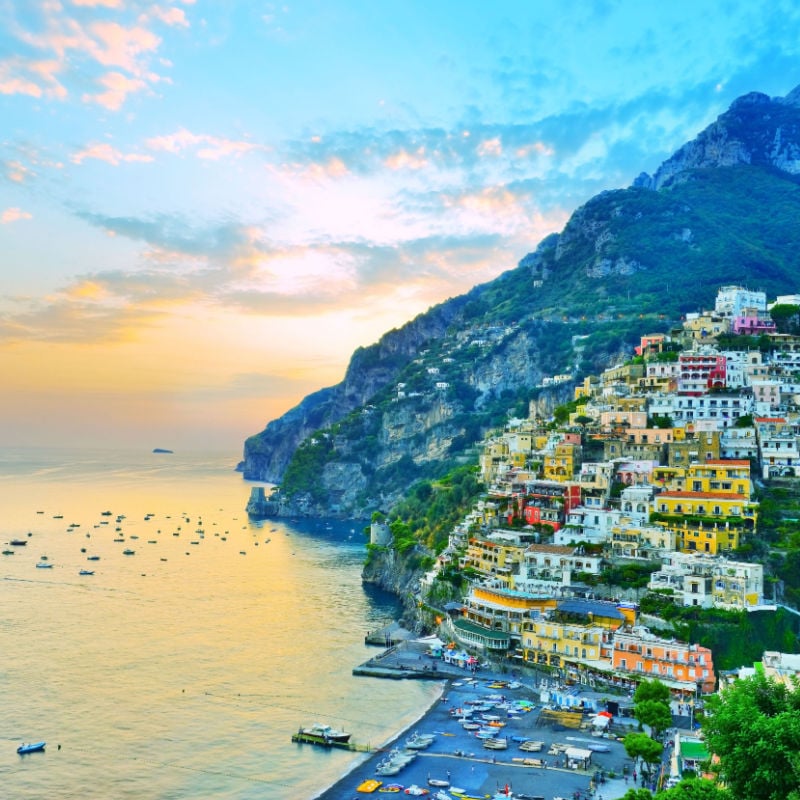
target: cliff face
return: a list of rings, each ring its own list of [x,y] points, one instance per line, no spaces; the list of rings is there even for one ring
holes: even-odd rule
[[[693,140],[682,147],[651,177],[644,173],[635,181],[637,185],[653,189],[660,189],[686,177],[690,170],[701,168],[713,168],[743,164],[769,166],[793,175],[800,174],[800,125],[798,121],[797,110],[800,105],[800,86],[783,98],[771,98],[759,92],[752,92],[737,99],[727,111]]]
[[[447,301],[354,353],[342,383],[306,397],[298,406],[245,442],[243,476],[281,484],[281,512],[365,516],[375,509],[387,511],[415,480],[437,477],[475,455],[469,449],[492,428],[502,426],[510,416],[526,416],[531,408],[545,415],[558,403],[570,399],[575,380],[615,363],[646,333],[665,331],[686,311],[712,301],[720,283],[753,285],[773,294],[796,291],[800,228],[800,87],[785,98],[771,99],[755,92],[738,100],[692,142],[679,149],[652,177],[644,175],[629,189],[603,192],[575,211],[562,232],[546,238],[512,270],[462,296]]]

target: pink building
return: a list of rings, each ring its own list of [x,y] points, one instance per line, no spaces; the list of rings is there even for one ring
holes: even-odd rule
[[[758,335],[776,333],[776,328],[775,323],[771,320],[759,318],[758,316],[741,316],[735,318],[733,324],[733,332],[742,335]]]

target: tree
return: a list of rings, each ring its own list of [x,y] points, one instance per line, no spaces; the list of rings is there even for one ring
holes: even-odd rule
[[[718,786],[712,781],[704,779],[689,779],[680,782],[677,786],[657,794],[657,800],[736,800],[728,789]]]
[[[758,673],[750,678],[738,680],[707,701],[703,729],[707,746],[720,760],[716,768],[734,797],[743,800],[800,800],[800,684],[796,683],[792,688]]]
[[[657,700],[645,700],[635,705],[634,714],[637,720],[651,729],[651,734],[654,739],[660,739],[662,733],[672,725],[672,714],[668,704]]]
[[[666,685],[657,679],[649,680],[645,679],[638,685],[633,698],[635,705],[645,701],[656,701],[668,704],[670,700],[670,690]]]
[[[772,307],[770,311],[770,315],[775,324],[778,331],[782,333],[796,333],[800,319],[800,306],[789,304],[779,304]]]
[[[652,800],[653,796],[651,792],[647,789],[630,788],[620,800]]]
[[[629,733],[624,738],[623,745],[629,757],[633,759],[635,764],[639,760],[648,766],[646,772],[650,773],[650,766],[658,762],[661,756],[663,746],[646,734],[642,733]]]

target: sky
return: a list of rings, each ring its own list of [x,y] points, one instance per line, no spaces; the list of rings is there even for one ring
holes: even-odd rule
[[[477,2],[473,0],[340,0],[289,2],[78,0],[0,0],[0,446],[96,446],[241,451],[244,441],[313,391],[341,381],[351,354],[435,304],[510,270],[548,234],[561,230],[572,211],[601,190],[628,187],[641,171],[651,172],[747,91],[785,96],[800,82],[800,5],[794,2],[543,0]]]

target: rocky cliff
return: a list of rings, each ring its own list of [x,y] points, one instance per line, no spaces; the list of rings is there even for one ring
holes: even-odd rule
[[[800,248],[800,89],[781,99],[753,93],[739,99],[697,138],[677,151],[652,177],[643,175],[628,189],[603,192],[575,211],[561,233],[550,236],[508,272],[460,297],[449,300],[381,338],[377,344],[356,350],[341,384],[317,392],[246,441],[242,467],[245,477],[281,483],[280,506],[288,513],[364,515],[375,509],[387,510],[417,479],[438,477],[471,455],[471,445],[512,416],[526,416],[532,407],[543,414],[570,397],[575,380],[617,362],[646,333],[666,330],[686,311],[712,301],[720,283],[743,283],[775,294],[796,291]]]

